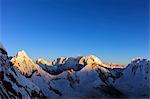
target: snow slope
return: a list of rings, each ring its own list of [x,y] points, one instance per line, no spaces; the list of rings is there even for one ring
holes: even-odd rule
[[[63,95],[63,98],[100,98],[98,97],[104,98],[117,97],[121,97],[122,93],[113,87],[112,84],[115,79],[115,78],[111,72],[107,69],[106,68],[101,66],[98,64],[90,64],[91,62],[88,63],[88,64],[79,71],[74,71],[73,69],[69,70],[66,71],[58,75],[52,79],[52,81],[57,87]],[[109,87],[109,91],[108,89]]]
[[[120,77],[115,83],[116,84],[114,84],[117,89],[124,93],[129,97],[149,97],[150,93],[150,60],[145,59],[141,58],[135,58],[137,59],[133,59],[132,61],[123,72],[123,76]]]

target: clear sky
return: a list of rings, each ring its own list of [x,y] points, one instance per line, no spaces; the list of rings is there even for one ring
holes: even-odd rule
[[[103,60],[103,61],[117,63],[129,63],[132,58],[139,57],[149,58],[148,55],[149,46],[148,23],[148,0],[1,0],[1,19],[0,32],[1,40],[10,55],[14,55],[20,50],[25,50],[31,58],[36,59],[42,57],[48,60],[50,58],[54,58],[62,56],[67,56],[88,55],[92,54],[97,56]]]

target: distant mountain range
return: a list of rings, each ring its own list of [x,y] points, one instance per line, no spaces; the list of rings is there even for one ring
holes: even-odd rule
[[[103,63],[100,59],[93,55],[89,56],[69,57],[61,57],[49,62],[42,59],[37,59],[35,62],[31,60],[29,56],[23,51],[18,52],[15,57],[8,57],[7,52],[0,43],[0,99],[16,99],[21,98],[25,99],[32,98],[42,98],[51,99],[49,98],[56,99],[58,98],[63,99],[70,99],[75,98],[79,99],[86,98],[84,99],[99,98],[150,98],[150,60],[141,58],[136,58],[131,61],[127,66],[121,65],[109,64]]]

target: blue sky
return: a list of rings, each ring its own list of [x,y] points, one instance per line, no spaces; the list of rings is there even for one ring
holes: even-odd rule
[[[1,0],[1,23],[0,27],[1,36],[1,40],[10,55],[14,55],[20,50],[24,50],[28,53],[31,58],[36,59],[42,57],[48,60],[50,58],[54,58],[62,56],[67,56],[88,55],[92,54],[97,56],[103,60],[103,61],[117,63],[128,63],[132,58],[139,57],[149,58],[148,53],[149,46],[148,45],[149,40],[148,35],[148,0]]]

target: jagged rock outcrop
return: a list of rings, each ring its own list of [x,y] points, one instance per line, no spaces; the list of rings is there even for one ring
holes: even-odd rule
[[[7,55],[7,51],[6,50],[3,46],[1,42],[0,43],[0,53]]]

